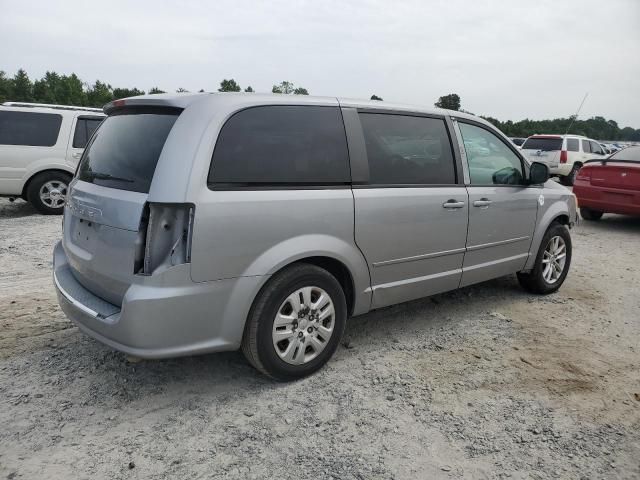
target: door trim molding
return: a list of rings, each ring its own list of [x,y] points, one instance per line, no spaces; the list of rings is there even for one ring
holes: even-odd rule
[[[456,254],[460,253],[464,253],[467,249],[463,246],[462,248],[425,254],[414,256],[395,259],[381,261],[372,263],[372,267],[378,267],[401,263],[403,263],[427,259]]]
[[[526,240],[530,239],[530,236],[525,236],[509,239],[483,244],[467,247],[465,251],[474,251],[486,248],[508,244]]]

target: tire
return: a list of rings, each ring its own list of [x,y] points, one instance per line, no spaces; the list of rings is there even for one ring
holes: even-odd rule
[[[602,218],[604,212],[590,209],[591,208],[582,207],[584,208],[580,208],[580,213],[581,217],[585,220],[592,221],[596,221]]]
[[[571,170],[567,176],[560,177],[561,179],[561,183],[566,186],[573,186],[575,182],[576,177],[581,167],[581,164],[574,164],[574,165]]]
[[[331,358],[338,346],[344,331],[347,315],[346,299],[341,286],[335,277],[325,270],[314,265],[300,263],[287,268],[270,279],[255,299],[247,319],[242,342],[242,350],[249,363],[261,372],[279,381],[289,381],[307,376],[318,370]],[[304,302],[303,307],[299,309],[297,315],[291,300],[303,288],[312,302]],[[323,309],[307,310],[304,307],[323,301],[320,296],[326,294],[329,299],[329,304],[323,304]],[[295,320],[276,326],[276,316],[281,314],[282,323],[285,317]],[[280,329],[281,341],[276,344],[276,329]],[[326,314],[330,304],[333,304],[333,315]],[[319,331],[330,327],[332,331],[330,335]],[[324,313],[327,317],[321,320],[315,317]]]
[[[46,171],[38,174],[30,180],[26,193],[27,200],[42,214],[51,215],[55,215],[63,213],[68,187],[72,177],[67,173],[55,171]],[[47,199],[47,191],[49,195]]]
[[[533,270],[529,272],[518,272],[517,276],[520,284],[526,290],[533,293],[542,294],[548,294],[557,291],[561,286],[566,278],[570,267],[572,254],[572,246],[571,237],[568,228],[564,225],[557,223],[553,223],[548,229],[543,238],[536,258]],[[565,247],[564,252],[565,254],[561,272],[557,278],[547,278],[548,271],[546,269],[547,264],[544,260],[553,262],[545,253],[548,248],[554,249],[550,242],[559,236]],[[556,275],[558,270],[555,270],[551,275]]]

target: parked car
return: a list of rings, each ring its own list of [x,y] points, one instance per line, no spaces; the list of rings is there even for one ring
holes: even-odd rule
[[[629,147],[615,153],[605,160],[590,160],[581,168],[576,178],[573,191],[577,197],[581,215],[586,220],[599,220],[606,213],[614,213],[628,215],[640,215],[640,147]]]
[[[9,102],[0,105],[0,196],[7,196],[13,199],[19,196],[32,203],[37,210],[45,214],[61,214],[70,182],[87,141],[105,116],[100,109],[67,106]]]
[[[516,146],[520,147],[526,140],[525,138],[514,137],[510,137],[510,139]]]
[[[572,250],[569,229],[577,215],[574,195],[564,187],[548,180],[547,166],[526,161],[512,143],[489,123],[468,114],[393,105],[378,101],[362,102],[302,96],[243,94],[144,95],[107,104],[107,118],[90,141],[72,184],[64,216],[63,239],[54,248],[54,279],[61,309],[85,332],[111,347],[142,358],[159,358],[241,349],[253,366],[276,379],[291,379],[309,374],[321,367],[337,349],[347,318],[378,308],[516,273],[525,290],[543,294],[558,290],[568,273]]]
[[[558,175],[562,183],[569,186],[574,184],[576,174],[582,165],[588,160],[605,158],[606,154],[598,142],[585,137],[573,135],[534,135],[529,137],[521,147],[522,153],[531,161],[538,161],[549,165],[551,175]]]

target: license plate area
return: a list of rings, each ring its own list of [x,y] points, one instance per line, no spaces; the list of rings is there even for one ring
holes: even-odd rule
[[[99,236],[100,225],[94,222],[74,216],[73,218],[71,232],[71,240],[73,244],[86,251],[90,252],[94,252],[94,248]]]

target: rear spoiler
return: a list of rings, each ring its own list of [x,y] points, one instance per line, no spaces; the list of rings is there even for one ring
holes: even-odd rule
[[[604,165],[608,162],[624,163],[639,164],[640,164],[640,160],[617,159],[613,159],[610,157],[603,159],[591,159],[584,162],[585,166],[586,164],[595,163],[601,163]]]
[[[135,108],[148,107],[153,109],[162,108],[174,108],[181,111],[188,107],[192,102],[203,95],[208,95],[205,93],[196,93],[194,94],[155,94],[138,96],[115,100],[106,104],[103,108],[104,114],[111,115],[118,110],[131,107]]]

